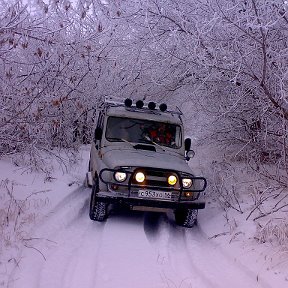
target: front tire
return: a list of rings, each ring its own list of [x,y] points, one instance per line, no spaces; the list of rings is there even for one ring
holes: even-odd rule
[[[196,209],[177,209],[175,212],[175,222],[179,225],[188,228],[192,228],[197,222],[198,210]]]
[[[92,188],[91,198],[90,203],[89,216],[91,220],[96,221],[102,222],[103,221],[107,218],[108,214],[107,212],[108,204],[103,202],[97,201],[97,194],[99,191],[99,181],[97,177],[95,180],[95,182]]]

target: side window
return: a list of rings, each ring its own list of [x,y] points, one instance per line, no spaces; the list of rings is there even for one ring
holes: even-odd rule
[[[100,140],[101,141],[103,129],[104,117],[104,116],[103,112],[100,112],[97,120],[97,124],[96,128],[94,132],[94,139],[95,143]],[[97,150],[98,148],[98,143],[96,146]]]
[[[103,127],[104,117],[103,112],[100,112],[98,117],[97,124],[97,129],[98,127],[103,129]]]

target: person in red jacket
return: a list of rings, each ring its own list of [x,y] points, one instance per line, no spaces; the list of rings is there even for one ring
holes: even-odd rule
[[[148,135],[151,141],[158,143],[158,144],[171,145],[172,136],[171,132],[167,129],[167,124],[163,123],[161,123],[157,128],[154,126],[149,129]]]

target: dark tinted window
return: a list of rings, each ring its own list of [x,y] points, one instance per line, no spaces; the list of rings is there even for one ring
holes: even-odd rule
[[[108,119],[106,133],[106,139],[109,141],[127,141],[135,143],[154,143],[165,146],[173,148],[177,148],[181,147],[182,140],[181,131],[181,127],[178,125],[168,123],[151,121],[138,119],[115,117],[110,116]]]

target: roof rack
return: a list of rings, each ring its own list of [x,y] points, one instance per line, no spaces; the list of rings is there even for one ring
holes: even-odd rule
[[[151,101],[149,103],[145,104],[142,100],[137,100],[134,104],[132,99],[128,98],[127,99],[123,101],[123,99],[117,97],[107,96],[100,102],[99,108],[106,109],[110,107],[125,107],[127,110],[141,112],[148,112],[156,114],[156,113],[159,114],[159,112],[165,113],[174,114],[180,117],[183,114],[180,109],[176,106],[176,110],[169,110],[167,109],[167,105],[163,103],[161,104],[156,103]],[[155,108],[158,107],[158,109]]]

